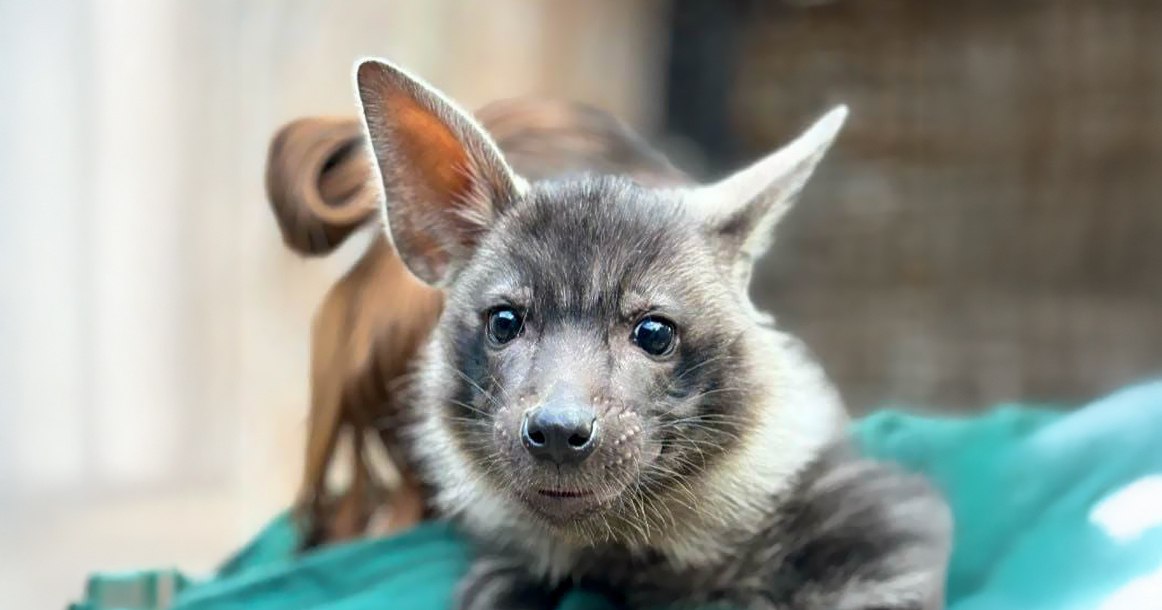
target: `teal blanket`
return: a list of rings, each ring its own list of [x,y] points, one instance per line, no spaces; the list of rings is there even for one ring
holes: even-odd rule
[[[949,610],[1162,610],[1162,386],[1161,382],[1129,388],[1072,412],[1025,405],[1003,405],[974,418],[925,418],[887,409],[856,423],[854,433],[866,454],[896,462],[930,477],[947,495],[956,518],[955,545],[946,596]],[[278,518],[206,581],[191,582],[179,573],[154,572],[126,575],[96,575],[91,579],[86,600],[73,606],[78,610],[153,608],[161,587],[177,590],[174,610],[246,609],[251,610],[379,610],[391,608],[435,610],[449,607],[451,589],[470,561],[467,549],[447,525],[432,522],[391,538],[355,542],[294,556],[295,533],[285,515]],[[579,593],[566,598],[563,609],[596,610],[609,607],[602,600]]]

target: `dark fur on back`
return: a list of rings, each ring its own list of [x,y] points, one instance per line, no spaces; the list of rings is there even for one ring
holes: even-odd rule
[[[625,607],[705,608],[716,603],[735,608],[819,609],[854,608],[928,609],[942,607],[943,566],[949,547],[950,516],[940,499],[923,480],[856,457],[848,444],[840,442],[828,448],[797,478],[795,486],[768,500],[776,508],[758,529],[743,528],[727,534],[735,553],[710,569],[705,566],[676,568],[660,556],[626,554],[623,549],[596,549],[578,562],[582,572],[596,574],[585,582]]]
[[[949,512],[924,482],[855,456],[845,439],[846,418],[838,395],[802,344],[753,307],[747,292],[751,267],[841,125],[846,111],[836,110],[782,150],[714,185],[650,187],[627,177],[587,176],[530,182],[515,174],[493,142],[466,114],[402,70],[375,61],[359,67],[360,93],[387,198],[388,223],[404,260],[418,276],[446,289],[445,308],[417,366],[414,402],[419,411],[411,442],[441,511],[460,525],[478,545],[479,557],[457,593],[459,608],[546,608],[570,584],[598,589],[631,609],[666,604],[688,607],[718,602],[740,608],[885,610],[940,607],[949,540]],[[527,427],[532,414],[584,412],[586,454],[578,460],[551,460],[533,450]],[[648,320],[663,320],[674,335],[660,350],[648,351],[634,333]],[[499,309],[519,322],[519,330],[498,341],[489,322]]]
[[[766,486],[754,487],[752,501],[767,508],[757,517],[712,530],[723,552],[705,549],[671,550],[661,530],[681,529],[700,493],[681,487],[738,451],[749,423],[759,420],[766,405],[746,371],[757,364],[778,376],[779,362],[748,363],[745,335],[775,333],[769,323],[761,328],[711,324],[681,344],[668,387],[657,388],[660,428],[673,427],[674,448],[658,455],[659,467],[643,474],[623,513],[611,506],[603,522],[574,524],[577,544],[552,544],[553,529],[541,529],[538,517],[512,505],[506,518],[495,514],[473,494],[444,506],[467,519],[486,556],[462,593],[467,608],[509,607],[511,592],[535,608],[547,602],[556,582],[581,582],[634,609],[660,603],[696,606],[719,601],[732,607],[809,608],[939,608],[950,518],[941,500],[924,482],[856,457],[839,434],[828,435],[830,446],[802,464],[790,485],[773,492]],[[509,378],[491,362],[474,316],[493,285],[511,283],[527,287],[531,300],[525,303],[547,327],[560,326],[608,341],[607,320],[619,318],[627,289],[668,292],[675,301],[695,304],[690,315],[733,306],[698,292],[728,292],[729,276],[706,276],[697,261],[712,269],[713,256],[688,218],[677,212],[674,203],[623,178],[599,177],[534,184],[529,197],[498,219],[497,229],[483,241],[471,271],[451,290],[448,311],[449,367],[459,371],[432,378],[456,388],[455,400],[436,405],[460,450],[482,465],[498,458],[477,440],[495,425],[498,413],[476,408],[509,391],[500,380]],[[578,352],[570,364],[616,380],[616,372]],[[494,472],[500,487],[527,485],[526,481]],[[781,336],[789,353],[805,353],[790,337]],[[675,413],[667,397],[685,404]],[[708,505],[702,511],[732,510]],[[655,531],[641,532],[641,522]]]

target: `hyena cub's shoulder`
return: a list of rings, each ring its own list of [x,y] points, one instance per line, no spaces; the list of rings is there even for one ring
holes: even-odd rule
[[[836,108],[789,145],[718,183],[705,186],[649,187],[621,176],[529,181],[515,173],[497,146],[469,115],[414,77],[385,62],[366,61],[357,68],[357,89],[384,192],[389,234],[414,275],[447,291],[446,305],[419,366],[414,444],[438,506],[478,541],[481,555],[457,594],[461,608],[544,608],[565,583],[586,582],[612,592],[629,604],[722,601],[749,607],[808,608],[910,608],[939,598],[947,524],[931,509],[935,496],[903,477],[840,452],[845,418],[837,394],[804,349],[755,310],[747,294],[752,267],[769,243],[773,227],[790,207],[840,128],[847,110]]]

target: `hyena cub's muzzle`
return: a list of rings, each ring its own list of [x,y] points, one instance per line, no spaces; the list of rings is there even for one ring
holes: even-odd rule
[[[520,432],[523,446],[534,459],[551,465],[577,467],[592,455],[599,442],[601,431],[595,410],[566,391],[557,391],[543,404],[524,413]]]

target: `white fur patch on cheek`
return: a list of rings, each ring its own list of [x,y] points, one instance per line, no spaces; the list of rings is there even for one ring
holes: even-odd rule
[[[723,548],[722,518],[716,514],[726,512],[734,524],[755,527],[768,515],[770,497],[785,490],[795,478],[842,429],[846,416],[838,395],[821,370],[806,354],[804,347],[792,337],[764,328],[748,348],[747,362],[754,363],[748,373],[759,386],[763,398],[756,408],[756,419],[737,447],[712,470],[704,474],[694,490],[702,506],[714,506],[716,512],[700,511],[697,516],[702,522],[691,525],[686,531],[672,535],[665,545],[671,562],[679,566],[695,566],[713,563],[730,550]]]
[[[463,454],[455,442],[439,414],[429,411],[420,426],[422,442],[418,446],[418,450],[424,462],[428,465],[429,475],[436,487],[436,502],[441,511],[449,515],[457,515],[473,505],[480,490],[485,484],[481,476],[472,470],[470,457]]]

